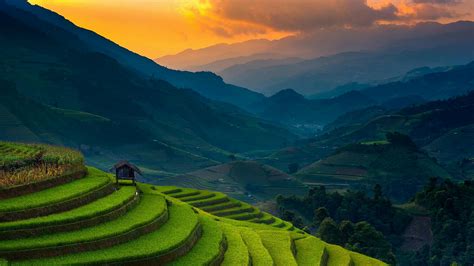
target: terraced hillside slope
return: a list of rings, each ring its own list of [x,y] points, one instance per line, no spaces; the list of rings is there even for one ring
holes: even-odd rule
[[[159,185],[171,185],[196,188],[196,189],[215,190],[221,191],[234,198],[251,203],[263,200],[272,199],[281,194],[283,195],[302,194],[306,193],[307,187],[294,177],[273,167],[254,161],[234,161],[229,163],[217,165],[180,175],[167,178],[160,177],[159,179],[149,179],[150,182]]]
[[[232,105],[210,100],[189,89],[193,86],[176,87],[161,79],[158,73],[141,74],[131,68],[130,64],[109,55],[110,50],[105,47],[99,51],[72,32],[56,26],[54,22],[44,19],[43,12],[37,16],[32,13],[26,1],[7,1],[13,5],[0,1],[0,73],[0,136],[2,140],[43,142],[81,148],[90,163],[104,169],[126,154],[134,156],[128,159],[137,161],[147,169],[176,173],[183,173],[228,161],[228,154],[258,149],[278,148],[298,137],[283,128],[262,120]],[[177,80],[189,80],[184,73],[176,72],[180,76]],[[21,2],[28,7],[26,11],[14,4]],[[229,95],[224,88],[217,85],[223,95]],[[199,86],[207,87],[209,83],[202,81]],[[56,15],[50,14],[58,19],[64,20]]]
[[[426,184],[430,177],[437,176],[443,178],[451,178],[452,176],[434,160],[421,151],[413,144],[395,140],[390,141],[383,141],[361,142],[361,143],[349,145],[339,149],[331,155],[304,168],[295,175],[305,184],[314,186],[319,185],[324,185],[330,188],[342,189],[346,188],[355,187],[370,189],[376,184],[382,185],[385,193],[395,200],[404,201],[413,195]],[[402,138],[406,138],[410,141],[408,137],[400,134],[389,134],[389,136],[394,135]]]
[[[327,244],[295,228],[289,223],[282,221],[251,206],[228,197],[221,193],[173,187],[161,187],[140,183],[136,187],[126,183],[115,185],[112,176],[97,169],[88,167],[86,172],[79,178],[48,188],[35,187],[30,193],[0,200],[0,264],[11,265],[106,264],[143,265],[149,264],[192,265],[373,265],[384,265],[384,263],[357,253],[347,251],[340,247]]]

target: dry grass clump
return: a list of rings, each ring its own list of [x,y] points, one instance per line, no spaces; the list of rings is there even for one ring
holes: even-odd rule
[[[37,182],[51,177],[58,176],[73,172],[78,170],[82,167],[84,160],[80,152],[70,149],[61,147],[57,147],[41,144],[27,144],[4,142],[0,142],[0,188],[6,188],[19,185]]]

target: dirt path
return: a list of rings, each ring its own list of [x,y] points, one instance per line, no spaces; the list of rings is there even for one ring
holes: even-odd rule
[[[428,245],[432,245],[433,237],[431,229],[431,218],[427,216],[415,216],[405,231],[403,235],[404,242],[401,249],[405,251],[415,251],[420,250],[423,246]]]

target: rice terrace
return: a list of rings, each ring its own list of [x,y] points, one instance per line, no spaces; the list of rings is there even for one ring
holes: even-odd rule
[[[322,241],[284,221],[247,204],[228,197],[223,193],[176,187],[163,187],[138,183],[136,187],[127,181],[121,181],[119,185],[114,184],[114,176],[91,167],[84,166],[81,153],[68,149],[44,145],[12,143],[1,143],[2,167],[0,198],[0,255],[2,265],[102,264],[153,265],[169,264],[174,265],[373,265],[385,265],[382,262]]]
[[[297,266],[474,266],[474,0],[50,0],[0,0],[0,265],[70,265]]]

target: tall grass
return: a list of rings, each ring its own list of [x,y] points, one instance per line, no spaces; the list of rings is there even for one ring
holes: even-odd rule
[[[57,147],[41,144],[28,144],[5,142],[0,142],[0,188],[6,188],[19,185],[37,182],[52,177],[57,176],[76,171],[81,168],[84,162],[84,158],[80,152],[70,149],[62,147]]]

